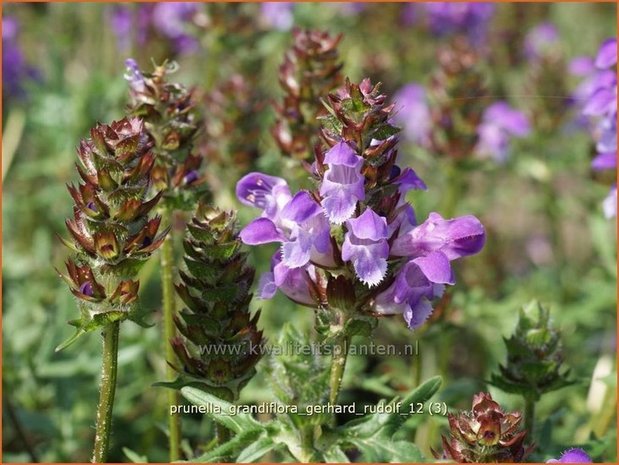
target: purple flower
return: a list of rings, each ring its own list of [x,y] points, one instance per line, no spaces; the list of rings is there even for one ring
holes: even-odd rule
[[[525,37],[524,42],[524,53],[526,57],[531,60],[537,60],[548,54],[551,50],[559,45],[559,35],[555,26],[547,21],[536,26],[529,31]]]
[[[147,90],[145,80],[143,74],[142,74],[136,61],[132,57],[125,60],[126,71],[124,77],[129,83],[130,88],[133,93],[138,94],[144,93]]]
[[[483,114],[482,122],[478,128],[479,140],[475,151],[483,155],[489,155],[499,162],[504,162],[509,154],[510,143],[511,137],[523,137],[529,134],[531,129],[529,121],[525,114],[513,108],[505,102],[496,102],[488,107]]]
[[[2,60],[3,82],[3,97],[19,98],[24,97],[24,85],[28,80],[36,79],[38,74],[36,70],[27,64],[18,42],[19,25],[16,18],[6,16],[2,18]]]
[[[360,172],[363,165],[363,159],[346,142],[342,141],[335,145],[325,154],[324,163],[328,165],[328,169],[324,176],[320,189],[320,194],[322,198],[322,204],[330,221],[335,224],[341,224],[353,215],[358,201],[365,200],[364,177]]]
[[[389,255],[388,234],[387,222],[385,218],[378,215],[368,207],[361,215],[346,222],[347,229],[342,248],[342,260],[352,262],[358,278],[370,287],[378,284],[385,276],[387,269],[387,259]]]
[[[173,41],[176,50],[180,53],[184,54],[193,52],[197,49],[199,44],[195,37],[191,36],[188,32],[188,25],[191,24],[194,16],[198,10],[198,4],[190,2],[163,2],[155,5],[152,15],[152,22],[155,29]]]
[[[488,3],[462,2],[429,2],[423,4],[426,11],[430,28],[437,35],[442,36],[456,34],[466,34],[474,44],[480,45],[485,39],[489,22],[495,11],[495,5]]]
[[[617,62],[617,41],[615,37],[603,42],[594,61],[595,69],[591,74],[581,85],[577,92],[586,99],[581,113],[593,123],[592,131],[598,154],[591,163],[594,170],[616,169],[617,145],[617,130],[616,126],[617,110],[617,78],[614,68]],[[604,212],[607,217],[616,217],[616,188],[615,186],[603,204]]]
[[[241,240],[247,245],[257,245],[274,242],[282,243],[282,263],[289,268],[300,268],[312,261],[327,266],[333,265],[333,256],[329,225],[319,204],[305,191],[301,191],[291,198],[287,185],[283,185],[281,179],[256,173],[251,173],[240,180],[237,186],[237,196],[241,202],[263,209],[263,216],[249,223],[240,233]]]
[[[482,248],[485,242],[485,232],[483,226],[475,216],[468,215],[449,220],[445,220],[440,214],[432,212],[424,223],[399,236],[393,243],[391,250],[391,255],[403,257],[418,257],[434,252],[441,252],[450,260],[456,259],[478,253]]]
[[[110,17],[110,23],[113,31],[117,38],[119,50],[124,52],[130,49],[132,40],[136,40],[137,45],[142,46],[151,38],[159,34],[170,41],[172,46],[177,53],[184,54],[194,52],[199,44],[195,37],[191,34],[190,27],[199,7],[197,3],[185,2],[164,2],[156,4],[148,3],[138,4],[135,9],[122,5],[114,5],[111,10]]]
[[[258,296],[262,299],[271,299],[275,294],[278,289],[291,300],[299,304],[316,307],[316,300],[311,290],[314,285],[315,268],[312,264],[301,268],[287,268],[281,261],[281,252],[277,251],[273,256],[271,262],[271,271],[263,274],[260,279],[258,286]]]
[[[579,448],[574,448],[568,450],[563,453],[559,459],[550,459],[545,463],[592,463],[591,459],[585,451]]]
[[[376,297],[374,309],[377,313],[386,315],[395,314],[402,314],[409,328],[414,329],[422,325],[432,312],[431,300],[441,296],[444,288],[442,284],[432,282],[426,275],[419,264],[419,261],[425,262],[424,267],[433,278],[453,283],[453,277],[450,269],[445,276],[441,276],[441,268],[444,273],[449,267],[448,261],[444,255],[438,253],[407,262],[398,272],[392,285]],[[436,268],[434,274],[432,268]]]
[[[261,4],[261,16],[267,25],[275,29],[283,31],[289,30],[293,25],[294,21],[293,12],[294,2],[265,2]]]
[[[427,102],[426,92],[421,85],[414,83],[409,83],[401,88],[393,99],[396,103],[396,112],[394,118],[395,123],[402,127],[404,136],[407,140],[421,145],[425,145],[429,136],[431,125],[430,111]]]

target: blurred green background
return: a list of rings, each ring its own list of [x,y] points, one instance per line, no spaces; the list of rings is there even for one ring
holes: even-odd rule
[[[138,6],[106,4],[57,3],[53,4],[4,4],[3,21],[8,17],[20,24],[15,39],[29,68],[20,80],[20,89],[8,93],[7,69],[4,63],[3,133],[3,461],[88,461],[92,438],[100,362],[100,335],[84,337],[68,350],[56,354],[53,349],[73,332],[66,322],[77,315],[76,303],[52,267],[62,267],[68,252],[54,236],[65,234],[64,221],[73,206],[64,184],[75,180],[75,147],[97,121],[121,119],[127,99],[123,60],[132,56],[143,66],[169,58],[179,61],[178,80],[205,93],[237,72],[245,76],[260,102],[252,121],[256,126],[255,157],[243,165],[224,159],[207,164],[217,205],[238,209],[242,225],[256,214],[234,200],[234,183],[251,168],[278,174],[288,171],[268,131],[274,119],[272,100],[281,97],[277,80],[278,67],[292,41],[288,28],[270,25],[259,4],[202,5],[182,33],[193,39],[188,51],[155,26],[141,37]],[[453,408],[465,408],[506,355],[502,338],[513,331],[519,307],[535,297],[550,306],[555,324],[562,329],[566,363],[579,383],[544,396],[537,409],[543,452],[535,460],[546,460],[570,446],[583,445],[596,460],[616,461],[616,365],[616,242],[614,222],[603,218],[600,205],[609,183],[590,172],[591,142],[588,132],[571,125],[575,112],[567,107],[564,124],[550,131],[535,128],[531,136],[514,142],[509,160],[504,165],[486,162],[464,173],[469,187],[453,213],[477,215],[488,229],[488,243],[484,252],[460,265],[448,317],[418,333],[408,331],[398,318],[383,319],[374,337],[377,342],[399,344],[420,342],[423,379],[438,373],[447,377],[439,398]],[[427,84],[435,63],[436,48],[448,39],[434,36],[425,27],[403,20],[406,4],[327,5],[297,4],[290,12],[294,24],[344,34],[340,49],[345,74],[355,81],[366,76],[383,83],[388,96],[410,81]],[[158,327],[144,329],[127,322],[122,327],[119,360],[119,386],[115,408],[112,461],[127,461],[126,447],[151,461],[166,461],[163,391],[150,385],[162,379],[164,364]],[[601,40],[617,33],[615,4],[498,5],[489,29],[514,28],[524,31],[547,20],[558,29],[561,55],[565,62],[580,55],[594,55]],[[344,384],[343,401],[374,402],[413,385],[414,360],[402,357],[352,357]],[[440,207],[447,181],[442,159],[404,141],[401,154],[431,188],[426,192],[412,192],[409,197],[420,218]],[[546,97],[528,92],[531,77],[526,60],[514,66],[488,60],[483,65],[489,81],[512,104],[525,112]],[[254,307],[263,309],[260,325],[272,342],[286,321],[308,331],[313,327],[311,311],[296,306],[279,295],[271,301],[254,301]],[[438,445],[444,417],[411,421],[401,434],[417,442],[425,453]],[[161,317],[157,259],[143,269],[141,297],[157,326]],[[213,426],[201,417],[185,417],[183,430],[191,447],[209,442]],[[270,401],[273,396],[260,373],[243,392],[243,402]],[[490,387],[495,398],[508,409],[522,409],[522,400]],[[251,254],[258,271],[265,271],[273,248],[265,247]],[[566,100],[579,81],[561,70],[568,93],[559,97]],[[511,44],[493,39],[486,44],[494,53]],[[119,26],[122,13],[131,19]]]

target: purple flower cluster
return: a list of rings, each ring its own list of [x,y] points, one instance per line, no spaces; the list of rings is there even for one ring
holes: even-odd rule
[[[592,461],[588,454],[583,450],[579,448],[574,448],[565,451],[559,459],[550,459],[545,463],[592,463]]]
[[[135,7],[119,4],[112,7],[110,18],[112,29],[117,38],[118,46],[121,51],[128,51],[134,37],[138,45],[143,46],[153,35],[160,35],[170,41],[176,53],[188,54],[196,51],[199,44],[197,40],[191,33],[191,25],[200,8],[200,4],[188,2],[141,3]]]
[[[495,7],[492,3],[480,2],[428,2],[422,4],[425,10],[428,24],[431,30],[436,34],[440,36],[459,34],[467,35],[471,42],[479,46],[486,37],[489,23],[495,12]]]
[[[513,108],[506,102],[498,101],[486,108],[477,131],[479,137],[474,154],[485,157],[489,156],[499,162],[504,162],[509,154],[511,140],[516,137],[525,137],[531,132],[531,126],[527,117],[524,113]],[[409,141],[429,149],[431,122],[431,113],[426,92],[420,84],[410,83],[400,89],[395,98],[397,111],[394,116],[394,121],[402,127],[404,136]]]
[[[21,49],[18,43],[19,24],[15,18],[6,16],[2,18],[2,60],[3,82],[3,96],[10,98],[19,98],[24,96],[24,82],[37,78],[37,73],[35,69],[27,64]]]
[[[249,173],[237,183],[236,194],[241,203],[261,209],[262,215],[246,226],[240,233],[241,240],[249,246],[275,242],[282,245],[272,259],[271,271],[261,278],[259,295],[264,298],[271,298],[278,289],[295,302],[314,307],[326,303],[321,300],[328,274],[352,273],[366,289],[379,288],[373,301],[371,311],[378,314],[402,314],[411,329],[424,323],[432,310],[430,301],[441,294],[444,286],[455,283],[450,261],[480,252],[485,240],[484,228],[474,216],[466,216],[448,220],[433,212],[425,222],[418,224],[412,206],[403,199],[410,189],[426,189],[425,185],[410,168],[393,167],[391,183],[397,190],[392,214],[384,215],[367,204],[371,189],[363,172],[367,162],[350,142],[341,140],[325,152],[322,163],[326,169],[317,190],[313,192],[302,190],[293,196],[284,179],[260,173]]]
[[[592,169],[597,170],[617,169],[617,129],[616,125],[617,111],[617,76],[615,70],[617,59],[617,38],[612,38],[603,42],[596,57],[593,62],[593,68],[582,85],[577,91],[578,95],[585,99],[582,109],[582,114],[593,123],[593,134],[596,144],[597,155],[592,162]],[[609,218],[616,216],[616,187],[614,185],[604,203],[605,216]],[[588,64],[581,59],[575,66],[579,72]]]

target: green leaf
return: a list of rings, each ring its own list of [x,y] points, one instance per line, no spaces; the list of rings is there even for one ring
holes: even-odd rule
[[[400,462],[413,463],[423,462],[424,458],[416,445],[406,441],[391,441],[376,435],[375,437],[364,439],[356,439],[349,441],[354,445],[363,453],[363,462],[376,463],[396,463]]]
[[[256,438],[260,435],[260,431],[255,430],[251,430],[240,434],[238,434],[228,441],[221,445],[190,461],[193,463],[218,462],[228,462],[237,455],[239,451],[245,448],[256,440]]]
[[[252,431],[262,431],[265,429],[263,425],[254,419],[250,414],[240,413],[231,414],[233,404],[223,400],[196,387],[183,387],[181,390],[182,395],[193,404],[200,406],[205,406],[207,409],[207,414],[210,418],[226,427],[236,433]],[[221,413],[212,413],[213,406],[218,406]]]
[[[130,449],[126,447],[123,447],[122,450],[126,457],[133,463],[148,463],[148,460],[146,456],[137,454],[137,453]]]
[[[281,446],[283,444],[276,444],[271,437],[265,436],[261,436],[254,442],[248,446],[240,453],[236,459],[237,463],[246,463],[258,461],[259,459],[272,450]]]

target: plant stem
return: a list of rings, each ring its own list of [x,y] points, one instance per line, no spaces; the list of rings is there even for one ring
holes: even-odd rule
[[[223,444],[229,440],[230,438],[230,431],[224,426],[218,423],[216,423],[216,430],[217,442],[219,445]]]
[[[336,404],[342,381],[348,354],[348,348],[351,339],[349,335],[341,334],[336,340],[333,349],[333,355],[330,376],[330,393],[329,402],[332,404]]]
[[[529,397],[525,397],[525,430],[528,431],[528,436],[530,439],[533,438],[534,430],[535,402],[534,398]]]
[[[108,455],[112,415],[115,394],[117,374],[117,363],[119,332],[120,322],[116,321],[105,326],[102,331],[103,343],[102,366],[99,403],[97,408],[96,421],[96,430],[94,447],[92,461],[94,463],[102,463],[107,461]]]
[[[175,309],[175,292],[173,278],[174,259],[173,254],[173,227],[161,246],[161,272],[163,303],[164,333],[164,341],[166,361],[166,376],[168,381],[173,381],[176,376],[175,370],[168,364],[175,360],[175,354],[172,346],[169,341],[174,338],[176,334],[176,330],[174,321]],[[169,456],[170,462],[179,460],[180,454],[180,442],[181,428],[180,417],[177,413],[171,414],[171,406],[179,404],[179,394],[177,390],[167,389],[167,411],[169,414]],[[171,225],[173,220],[172,210],[168,207],[164,207],[163,216],[164,224]]]

